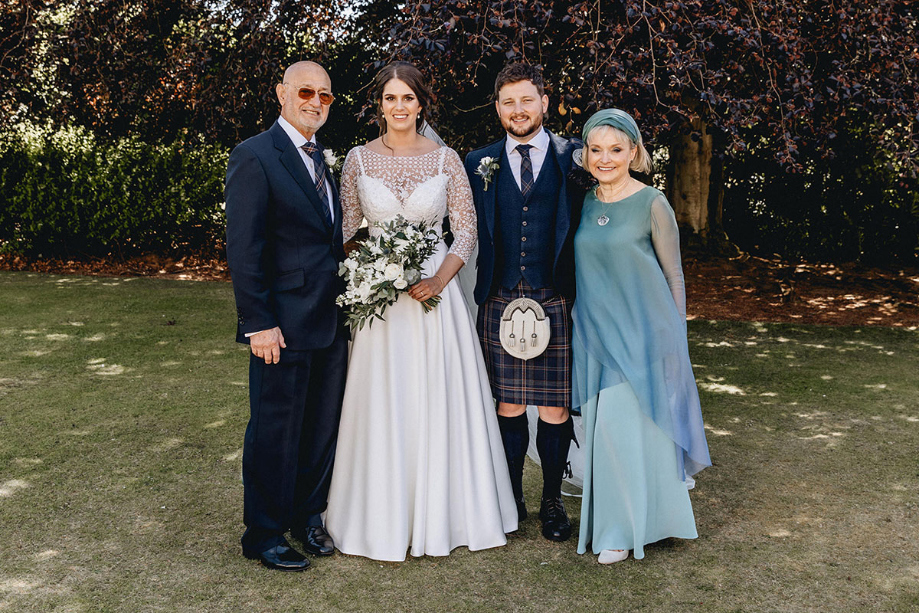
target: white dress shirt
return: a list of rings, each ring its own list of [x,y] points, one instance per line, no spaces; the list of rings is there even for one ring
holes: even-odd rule
[[[311,142],[316,146],[315,134],[309,141],[286,120],[282,117],[278,117],[278,122],[289,137],[297,149],[314,183],[316,178],[316,172],[313,161],[302,148],[307,142]],[[330,182],[326,181],[324,186],[326,190],[331,217],[334,222],[334,211],[332,190]]]
[[[540,127],[539,132],[526,144],[533,146],[529,151],[532,167],[534,183],[538,177],[539,173],[547,155],[550,144],[550,139],[548,134],[544,128]],[[522,157],[516,149],[517,145],[524,144],[514,139],[509,132],[506,139],[506,153],[510,162],[511,170],[518,187],[521,187],[521,173],[520,169],[521,165]]]

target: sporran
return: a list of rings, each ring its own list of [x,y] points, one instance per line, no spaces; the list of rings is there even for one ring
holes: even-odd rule
[[[522,360],[528,360],[539,356],[545,351],[549,344],[551,333],[551,321],[541,304],[532,299],[522,297],[514,300],[507,304],[501,317],[500,330],[500,338],[501,344],[505,351],[512,356]]]

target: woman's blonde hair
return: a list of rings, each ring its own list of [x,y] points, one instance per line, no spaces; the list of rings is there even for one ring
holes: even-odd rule
[[[645,174],[650,173],[653,169],[651,157],[643,144],[643,140],[640,134],[636,143],[625,131],[610,125],[603,124],[597,126],[590,131],[585,139],[582,157],[586,160],[588,145],[591,136],[607,130],[614,132],[621,141],[629,143],[631,148],[637,148],[636,154],[630,163],[629,168],[634,171]]]

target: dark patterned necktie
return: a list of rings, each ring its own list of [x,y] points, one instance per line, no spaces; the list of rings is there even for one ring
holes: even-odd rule
[[[530,154],[531,145],[521,144],[514,148],[521,154],[520,179],[522,195],[526,196],[533,186],[534,180],[532,165]]]
[[[315,143],[307,142],[302,148],[312,160],[314,166],[315,182],[315,187],[321,202],[322,202],[326,220],[331,227],[333,224],[325,180],[326,172],[326,166],[322,155]]]

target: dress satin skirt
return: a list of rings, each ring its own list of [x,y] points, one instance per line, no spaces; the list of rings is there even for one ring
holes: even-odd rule
[[[386,561],[403,561],[407,555],[445,556],[460,545],[476,551],[506,544],[506,533],[517,529],[517,515],[494,405],[475,328],[458,283],[452,280],[441,294],[443,300],[431,313],[424,313],[421,304],[403,293],[384,313],[385,319],[354,333],[326,522],[327,528],[340,552]],[[437,253],[425,263],[425,276],[432,276],[448,252],[442,242]]]

